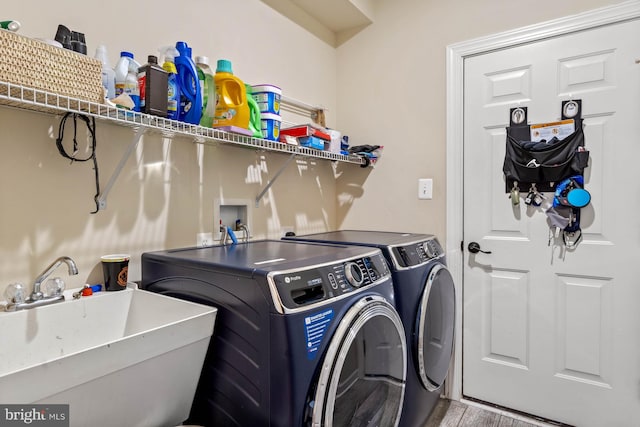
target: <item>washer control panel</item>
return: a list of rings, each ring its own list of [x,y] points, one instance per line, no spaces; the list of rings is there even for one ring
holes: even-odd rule
[[[273,274],[272,279],[278,293],[280,300],[285,307],[292,309],[306,306],[353,292],[366,287],[390,276],[390,271],[380,251],[376,250],[375,255],[352,259],[321,266],[298,270],[291,272]]]
[[[444,255],[444,251],[436,238],[434,238],[421,242],[414,243],[402,246],[397,246],[392,248],[392,253],[395,261],[398,267],[410,267],[423,264],[429,261]]]

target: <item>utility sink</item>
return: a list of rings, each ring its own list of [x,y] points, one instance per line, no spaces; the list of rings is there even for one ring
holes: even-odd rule
[[[0,404],[69,404],[69,425],[78,427],[149,426],[175,426],[187,419],[214,326],[217,309],[133,288],[115,292],[100,292],[73,301],[70,291],[65,292],[66,302],[14,312],[0,312]]]

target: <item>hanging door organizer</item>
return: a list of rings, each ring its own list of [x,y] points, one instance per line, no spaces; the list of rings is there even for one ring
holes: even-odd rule
[[[560,181],[570,177],[582,174],[589,161],[589,153],[585,148],[583,128],[583,121],[581,116],[582,106],[581,100],[562,101],[562,120],[557,122],[529,125],[527,121],[527,107],[518,107],[510,109],[510,125],[506,129],[506,149],[503,170],[505,177],[505,190],[507,194],[517,187],[521,191],[528,191],[534,183],[539,192],[552,192]]]

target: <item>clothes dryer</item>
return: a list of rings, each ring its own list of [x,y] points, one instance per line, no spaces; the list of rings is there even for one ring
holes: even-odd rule
[[[378,426],[398,426],[404,397],[407,370],[406,343],[402,323],[394,305],[394,294],[390,271],[380,250],[373,248],[265,240],[226,246],[180,249],[142,254],[142,289],[217,307],[216,330],[206,357],[188,423],[209,426],[314,426]]]
[[[334,244],[347,244],[381,249],[391,269],[395,292],[396,307],[404,323],[408,350],[409,366],[403,412],[400,425],[404,427],[422,427],[435,407],[447,374],[453,350],[455,317],[455,291],[452,277],[446,266],[445,254],[436,237],[431,235],[423,234],[344,230],[299,236],[284,237],[288,241],[305,241]]]

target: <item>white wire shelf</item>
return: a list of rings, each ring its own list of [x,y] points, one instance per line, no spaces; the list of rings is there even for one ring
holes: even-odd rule
[[[53,114],[62,114],[68,112],[83,114],[100,120],[114,123],[118,125],[147,130],[160,133],[168,137],[178,135],[192,138],[196,143],[221,143],[253,149],[291,154],[291,155],[364,165],[365,161],[362,157],[354,154],[346,155],[241,135],[219,130],[181,122],[142,113],[133,112],[102,104],[82,100],[10,83],[0,81],[0,105]]]

